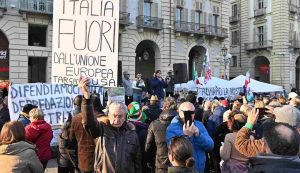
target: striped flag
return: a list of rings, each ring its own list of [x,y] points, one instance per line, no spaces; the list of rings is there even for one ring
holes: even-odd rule
[[[209,62],[209,54],[207,49],[204,62],[205,71],[205,75],[204,82],[206,85],[208,81],[211,80],[212,71],[211,70]]]

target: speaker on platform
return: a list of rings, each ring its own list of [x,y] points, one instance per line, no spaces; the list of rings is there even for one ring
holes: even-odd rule
[[[180,83],[184,83],[188,82],[187,66],[187,64],[185,63],[175,63],[174,65],[173,63],[173,68],[175,79],[175,83],[180,84]]]

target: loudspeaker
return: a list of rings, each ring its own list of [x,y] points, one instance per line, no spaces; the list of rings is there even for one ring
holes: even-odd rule
[[[177,84],[184,83],[188,82],[187,65],[186,63],[175,63],[174,65],[173,63],[173,68],[175,79],[175,83]]]
[[[118,74],[117,81],[118,79],[117,84],[118,82],[117,86],[122,86],[122,76],[123,78],[122,71],[122,61],[118,61]]]

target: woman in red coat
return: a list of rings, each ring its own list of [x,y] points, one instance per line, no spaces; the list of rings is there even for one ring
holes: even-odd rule
[[[37,148],[37,154],[39,159],[43,165],[44,169],[46,168],[48,162],[51,158],[51,154],[50,143],[53,137],[53,133],[52,130],[51,125],[44,121],[44,114],[41,109],[35,108],[29,112],[29,116],[31,123],[25,128],[26,136],[26,140],[30,142],[35,144]]]

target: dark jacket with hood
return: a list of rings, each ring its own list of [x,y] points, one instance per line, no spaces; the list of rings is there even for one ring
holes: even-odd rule
[[[298,156],[285,156],[270,154],[260,154],[255,157],[250,159],[249,161],[250,165],[249,169],[249,173],[300,173],[300,160]]]
[[[193,168],[178,167],[169,167],[168,169],[168,173],[194,173],[194,172]]]
[[[168,151],[166,139],[166,130],[170,123],[173,117],[167,114],[164,114],[164,113],[160,115],[159,119],[152,122],[149,127],[148,132],[145,149],[148,153],[150,149],[152,144],[155,143],[157,149],[156,152],[156,162],[155,164],[157,169],[164,169],[166,173],[167,172],[168,164],[167,166],[166,161],[168,157]]]
[[[5,144],[0,146],[0,172],[3,173],[43,173],[44,171],[43,167],[36,154],[35,150],[35,146],[24,141],[20,141],[15,143],[5,145]]]
[[[0,111],[0,132],[3,126],[6,122],[10,121],[10,116],[9,111],[7,106],[3,104],[3,107]]]
[[[217,106],[214,111],[212,115],[208,118],[207,129],[208,132],[211,137],[213,137],[217,127],[219,125],[223,122],[223,115],[225,111],[225,108],[222,106]]]
[[[90,99],[83,98],[83,102],[82,113],[82,121],[83,125],[87,131],[91,134],[93,138],[98,138],[96,142],[95,157],[95,162],[94,167],[96,173],[104,172],[111,173],[109,172],[120,173],[142,173],[141,160],[141,156],[140,145],[138,137],[134,129],[125,122],[123,124],[120,128],[116,128],[107,123],[97,121],[93,111],[93,107]]]
[[[149,104],[148,109],[144,110],[144,111],[148,117],[148,120],[146,120],[150,123],[149,124],[153,121],[157,119],[158,119],[158,118],[162,111],[159,106],[160,105],[156,104],[154,105],[150,105]]]
[[[45,121],[43,120],[36,120],[25,127],[26,136],[26,140],[36,144],[37,150],[37,154],[41,162],[46,162],[51,159],[51,154],[50,143],[53,137],[53,134],[51,126]]]

